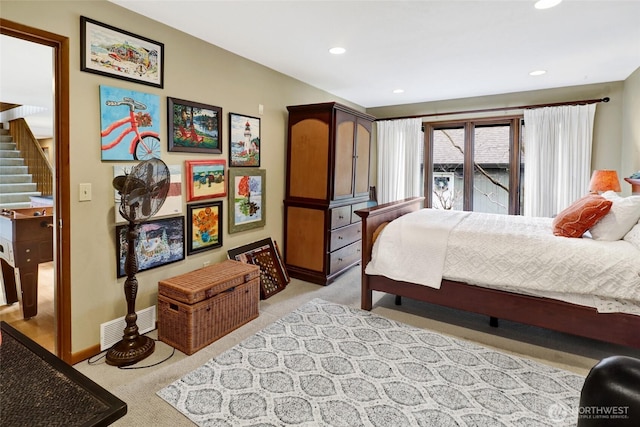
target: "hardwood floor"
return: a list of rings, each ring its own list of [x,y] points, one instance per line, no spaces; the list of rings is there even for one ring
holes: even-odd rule
[[[7,322],[15,328],[26,335],[46,349],[55,354],[55,329],[54,300],[54,262],[40,264],[39,269],[38,308],[38,314],[34,317],[28,320],[23,319],[20,304],[16,303],[12,305],[0,306],[0,320]]]

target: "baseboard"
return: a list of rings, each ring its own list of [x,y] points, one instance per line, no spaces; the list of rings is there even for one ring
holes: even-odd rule
[[[80,351],[71,354],[71,364],[73,365],[80,362],[90,358],[100,353],[101,352],[100,347],[100,343]]]
[[[99,343],[95,345],[87,348],[78,352],[71,353],[70,360],[70,364],[73,365],[97,355],[101,353],[101,344]],[[158,326],[157,318],[155,324],[156,331]]]

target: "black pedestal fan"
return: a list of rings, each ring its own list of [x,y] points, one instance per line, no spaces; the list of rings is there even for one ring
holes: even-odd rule
[[[136,242],[138,235],[138,225],[156,214],[165,201],[170,185],[170,174],[167,165],[159,159],[153,158],[140,163],[133,168],[130,173],[114,178],[113,185],[120,195],[120,214],[128,221],[127,236],[127,252],[124,269],[127,277],[123,287],[127,304],[126,326],[124,330],[123,339],[109,349],[106,356],[106,361],[109,365],[124,366],[136,363],[153,353],[155,344],[153,339],[139,334],[136,322],[135,302],[138,286],[136,275],[138,271],[138,261],[136,253]]]

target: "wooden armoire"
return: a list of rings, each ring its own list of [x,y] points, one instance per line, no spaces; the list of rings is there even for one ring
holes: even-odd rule
[[[361,254],[361,228],[360,219],[354,212],[369,205],[369,175],[372,125],[374,117],[334,102],[317,104],[289,106],[286,186],[286,195],[284,203],[285,263],[290,276],[311,282],[326,285],[348,268],[360,262]]]

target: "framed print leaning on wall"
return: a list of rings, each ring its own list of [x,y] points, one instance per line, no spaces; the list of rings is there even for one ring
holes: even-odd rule
[[[85,17],[81,15],[80,19],[81,35],[81,71],[117,78],[156,87],[163,88],[164,70],[164,44],[152,40]]]
[[[288,278],[274,243],[271,237],[236,248],[227,251],[229,259],[259,266],[260,268],[261,299],[266,299],[285,288],[288,282]]]
[[[229,168],[229,234],[265,226],[266,221],[265,218],[266,194],[265,175],[265,170],[259,169],[247,169]]]

